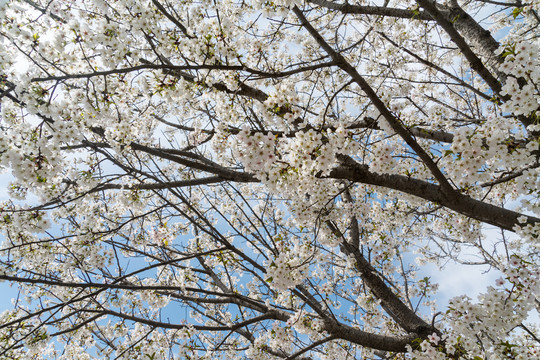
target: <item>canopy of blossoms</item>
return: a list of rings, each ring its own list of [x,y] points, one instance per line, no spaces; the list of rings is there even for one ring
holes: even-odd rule
[[[0,314],[0,359],[470,359],[534,359],[540,356],[540,326],[531,322],[540,307],[540,183],[538,175],[540,151],[540,1],[248,0],[7,0],[0,5],[0,166],[10,177],[0,209],[0,278],[18,289],[13,307]],[[481,267],[501,275],[497,281],[478,285],[482,294],[474,299],[457,291],[449,303],[437,303],[437,284],[422,274],[428,265],[442,267],[450,263]]]

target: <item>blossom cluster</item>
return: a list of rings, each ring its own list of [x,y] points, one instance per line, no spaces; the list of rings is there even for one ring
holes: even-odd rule
[[[269,171],[276,159],[275,150],[275,137],[270,133],[264,134],[259,132],[251,134],[248,127],[245,127],[235,136],[243,148],[237,152],[237,156],[244,165],[246,170],[260,173]]]
[[[489,287],[487,292],[479,296],[479,303],[474,304],[468,296],[457,297],[451,300],[448,315],[452,323],[452,331],[443,335],[442,340],[444,347],[439,346],[439,336],[433,336],[422,343],[422,353],[414,352],[421,359],[444,359],[449,355],[485,356],[483,348],[494,348],[493,355],[495,359],[506,359],[510,352],[517,359],[529,359],[535,350],[535,345],[524,343],[511,344],[504,340],[508,333],[513,331],[527,319],[528,314],[534,307],[533,303],[534,299],[540,291],[540,271],[530,267],[529,263],[514,255],[509,259],[508,267],[504,273],[510,285],[502,288],[506,283],[504,279],[497,279],[496,284],[499,288]]]
[[[533,112],[538,111],[540,104],[540,93],[536,85],[540,83],[540,62],[537,57],[540,49],[536,44],[527,41],[523,41],[501,49],[503,55],[505,59],[499,70],[509,75],[507,78],[502,90],[502,95],[510,96],[511,100],[504,103],[502,107],[504,111],[510,112],[516,115],[529,115]]]
[[[308,275],[310,260],[313,256],[313,250],[308,243],[296,243],[292,242],[290,246],[284,243],[282,235],[278,235],[275,240],[281,244],[278,248],[278,254],[266,265],[267,273],[266,271],[267,280],[275,290],[288,290],[303,282]]]

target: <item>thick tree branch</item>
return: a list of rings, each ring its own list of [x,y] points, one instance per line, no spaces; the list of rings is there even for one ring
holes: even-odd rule
[[[484,65],[482,61],[471,48],[463,37],[454,26],[454,25],[437,7],[436,3],[430,0],[417,0],[418,4],[424,8],[436,21],[445,31],[456,45],[457,45],[461,52],[468,61],[472,69],[476,71],[484,81],[485,81],[495,94],[499,94],[502,88],[501,84],[497,79]],[[462,17],[462,14],[457,15]]]
[[[168,152],[161,149],[135,143],[131,143],[130,146],[133,150],[141,151],[151,155],[177,163],[185,166],[194,169],[210,173],[219,176],[224,180],[228,180],[238,182],[257,182],[258,180],[248,173],[235,171],[221,166],[207,159],[203,162],[190,160],[183,157],[171,154]],[[99,148],[99,146],[94,143],[83,141],[83,144],[91,148]]]
[[[428,20],[433,20],[429,14],[423,11],[376,6],[367,6],[350,4],[347,2],[340,4],[335,2],[323,0],[309,0],[310,3],[332,10],[336,10],[346,14],[372,15],[390,17],[409,19]]]
[[[341,249],[348,255],[353,255],[356,261],[355,266],[360,273],[363,280],[380,302],[382,306],[391,317],[405,330],[410,333],[414,333],[424,338],[428,335],[438,331],[424,321],[397,296],[385,283],[378,273],[369,263],[360,252],[359,248],[352,244],[359,243],[359,238],[354,239],[350,242],[345,241],[345,237],[342,233],[332,222],[328,221],[327,224],[332,232],[343,239]],[[359,236],[358,232],[352,234],[352,236]]]
[[[499,71],[499,66],[504,61],[502,57],[495,55],[496,50],[501,46],[493,37],[489,31],[485,29],[475,20],[459,6],[458,1],[451,1],[449,6],[436,5],[447,18],[447,19],[452,20],[455,27],[472,46],[475,52],[481,56],[486,65],[490,68],[491,72],[495,73],[503,84],[505,81],[505,75]]]
[[[350,342],[377,350],[397,352],[405,352],[408,345],[412,345],[415,339],[419,338],[419,335],[414,333],[403,336],[387,336],[368,333],[344,324],[334,323],[328,323],[324,325],[324,330],[331,334],[344,340],[352,341]]]
[[[424,181],[405,176],[392,174],[377,174],[369,171],[367,166],[360,164],[348,157],[342,156],[337,157],[343,162],[343,165],[336,168],[331,171],[328,177],[336,179],[343,179],[366,184],[380,186],[404,192],[443,206],[473,219],[493,225],[509,231],[514,231],[514,227],[520,224],[518,218],[525,216],[528,223],[534,224],[540,222],[539,218],[529,216],[483,202],[456,192],[450,197],[445,196],[440,186]]]

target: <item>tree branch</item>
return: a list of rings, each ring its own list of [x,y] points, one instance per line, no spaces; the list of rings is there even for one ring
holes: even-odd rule
[[[308,2],[331,10],[336,10],[346,14],[374,15],[408,19],[428,20],[433,20],[429,14],[423,11],[404,9],[383,7],[381,6],[369,6],[355,5],[347,3],[339,4],[338,3],[324,0],[308,0]]]
[[[434,2],[430,0],[417,0],[418,4],[422,6],[445,31],[461,51],[464,56],[468,61],[472,69],[476,71],[484,81],[485,81],[495,94],[500,94],[502,87],[500,83],[484,65],[482,61],[469,46],[464,38],[455,28],[453,23],[439,10]]]
[[[404,192],[443,206],[473,219],[493,225],[509,231],[515,231],[513,226],[520,225],[518,218],[525,216],[527,219],[527,223],[534,224],[540,221],[537,217],[529,216],[483,202],[469,197],[457,192],[451,197],[444,196],[440,186],[424,181],[405,176],[392,174],[377,174],[369,171],[367,166],[358,163],[349,157],[341,155],[337,158],[341,160],[343,165],[332,170],[328,176],[329,178],[342,179],[373,185],[380,186]]]

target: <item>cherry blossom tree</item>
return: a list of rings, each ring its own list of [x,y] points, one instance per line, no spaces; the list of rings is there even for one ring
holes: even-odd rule
[[[262,0],[8,0],[0,5],[0,82],[1,110],[0,165],[13,176],[7,188],[11,199],[0,204],[0,227],[2,231],[0,279],[19,288],[13,307],[0,315],[0,359],[531,359],[540,357],[539,327],[527,321],[540,305],[539,239],[540,43],[540,2],[536,0],[396,1]],[[442,267],[449,262],[488,269],[501,275],[495,283],[479,284],[483,292],[476,300],[457,292],[448,304],[437,302],[437,284],[422,272],[426,265]]]

